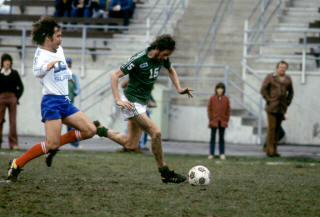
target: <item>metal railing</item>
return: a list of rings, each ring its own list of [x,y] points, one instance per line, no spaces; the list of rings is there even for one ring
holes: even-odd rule
[[[311,55],[307,55],[308,49],[318,47],[318,44],[307,43],[307,37],[309,36],[320,35],[320,30],[314,29],[284,29],[270,30],[266,29],[262,31],[257,29],[248,29],[248,21],[245,21],[245,25],[244,35],[245,33],[244,42],[244,50],[242,63],[243,67],[243,79],[246,79],[246,75],[248,67],[247,66],[247,59],[273,59],[278,60],[282,59],[291,60],[301,60],[301,83],[303,84],[306,82],[307,68],[306,68],[308,60],[313,61],[320,60],[320,57],[316,57]],[[291,33],[301,35],[301,39],[300,43],[298,37],[297,42],[271,42],[273,41],[267,42],[263,41],[257,42],[249,40],[248,35],[254,32],[260,32],[263,34],[276,34],[278,35]],[[253,55],[249,54],[248,47],[253,46],[281,48],[289,48],[294,50],[292,54],[282,55],[269,55],[259,54]],[[250,71],[254,71],[253,69]]]
[[[308,61],[313,61],[320,60],[320,58],[312,55],[308,55],[308,49],[314,48],[320,46],[317,44],[307,43],[308,36],[318,35],[320,38],[320,30],[303,28],[296,28],[268,29],[266,28],[270,22],[280,10],[282,2],[281,0],[260,0],[254,8],[247,19],[244,23],[244,39],[243,48],[242,71],[242,75],[243,79],[246,79],[247,71],[257,74],[257,70],[253,69],[248,66],[248,60],[271,59],[277,60],[284,59],[294,62],[301,65],[300,75],[302,84],[306,83],[307,69],[307,65]],[[263,48],[271,48],[288,49],[287,54],[274,54],[266,55],[261,52]],[[271,39],[275,37],[280,38],[283,36],[286,40],[289,36],[291,40],[294,39],[294,36],[298,36],[295,42],[291,42],[288,40],[284,41],[277,41],[275,42]],[[257,47],[260,52],[253,54],[253,48]],[[257,10],[260,6],[261,9],[261,13],[257,15]],[[265,18],[267,11],[270,14]],[[266,37],[272,40],[265,40]],[[256,20],[252,19],[257,16]],[[312,72],[312,74],[320,74]],[[293,35],[288,36],[288,33]]]
[[[108,29],[115,29],[133,31],[137,30],[139,35],[145,35],[144,39],[140,40],[134,39],[129,40],[134,44],[142,44],[147,45],[150,41],[152,36],[164,31],[172,16],[172,14],[177,13],[179,9],[183,11],[186,4],[185,0],[156,0],[144,18],[145,24],[130,26],[96,25],[86,25],[60,24],[64,28],[69,28],[81,30],[81,52],[77,49],[65,49],[65,53],[81,53],[81,70],[80,77],[86,77],[86,54],[113,55],[129,55],[133,53],[133,51],[125,51],[121,52],[117,51],[98,50],[100,49],[87,51],[87,41],[88,39],[87,34],[89,29],[103,29],[104,31],[108,31]],[[2,47],[0,51],[7,52],[20,53],[21,59],[21,67],[20,71],[23,77],[25,74],[25,57],[26,53],[34,52],[37,46],[26,46],[28,40],[30,41],[31,37],[26,34],[28,30],[31,30],[33,24],[27,24],[7,23],[2,21],[0,23],[2,27],[7,25],[11,29],[16,29],[21,30],[21,36],[0,36],[0,38],[21,38],[21,48],[17,49],[10,49]],[[106,38],[100,40],[107,41],[127,42],[129,39],[110,39]],[[165,2],[159,9],[159,2]]]
[[[251,12],[248,18],[248,24],[255,15],[259,6],[261,9],[261,13],[257,18],[255,22],[252,23],[254,24],[248,28],[254,29],[258,29],[261,31],[251,32],[247,35],[248,39],[248,40],[256,42],[260,39],[263,41],[263,32],[266,27],[267,29],[267,27],[274,16],[279,11],[282,1],[280,0],[276,0],[276,4],[273,10],[271,8],[272,4],[275,0],[259,0],[259,1]],[[249,53],[253,48],[253,46],[250,46],[247,48]],[[266,17],[268,10],[272,10],[270,14]]]
[[[224,72],[222,77],[207,78],[209,77],[187,76],[183,76],[179,77],[179,81],[192,81],[194,86],[190,87],[194,89],[194,94],[197,95],[205,94],[206,95],[212,94],[212,90],[213,82],[224,82],[226,89],[226,95],[230,97],[230,99],[241,107],[257,120],[257,139],[256,144],[262,145],[263,114],[262,115],[263,107],[263,99],[258,89],[248,82],[243,79],[240,74],[235,71],[227,65],[219,64],[202,64],[201,67],[215,69],[220,69]],[[172,94],[177,94],[176,90],[175,90],[169,77],[167,76],[159,76],[158,80],[167,82],[167,87],[171,90]],[[172,64],[176,68],[193,68],[197,67],[197,64],[179,64]],[[200,89],[194,81],[210,84],[210,89]],[[259,96],[258,100],[253,97],[244,91],[243,86],[245,86],[255,94]],[[231,88],[235,89],[237,92],[241,93],[241,98],[237,97],[236,95],[232,94]],[[243,102],[245,98],[250,102],[250,106]],[[242,84],[241,86],[235,83],[237,82]],[[232,75],[233,79],[229,79]]]
[[[220,0],[218,6],[215,11],[214,16],[204,37],[201,42],[196,56],[195,57],[195,76],[199,76],[198,75],[204,62],[208,55],[210,49],[212,49],[212,54],[214,57],[214,47],[216,35],[222,22],[226,12],[228,8],[231,8],[232,0]],[[208,40],[211,32],[211,35],[212,33],[209,43]],[[222,10],[221,9],[224,4],[224,6]]]
[[[280,7],[282,2],[281,0],[277,0],[276,4],[274,8],[267,19],[267,22],[265,22],[265,15],[267,14],[268,10],[271,5],[273,1],[274,0],[259,0],[251,12],[244,24],[244,37],[243,58],[242,62],[245,66],[247,64],[247,60],[246,58],[249,52],[252,51],[254,45],[249,45],[249,47],[246,43],[250,41],[256,43],[259,39],[264,42],[264,37],[263,33],[265,29],[268,25],[276,13],[279,12]],[[247,68],[243,67],[242,72],[242,78],[246,80],[246,69]],[[258,31],[248,33],[247,31],[249,28],[252,29],[258,29]],[[258,8],[261,8],[260,13],[258,13]],[[252,19],[256,18],[256,20],[255,21]],[[249,21],[251,25],[249,26]]]

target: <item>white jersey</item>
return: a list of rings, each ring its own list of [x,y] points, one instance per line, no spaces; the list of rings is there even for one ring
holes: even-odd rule
[[[72,78],[72,73],[67,66],[63,50],[60,45],[56,52],[56,53],[38,47],[35,54],[33,65],[33,71],[35,76],[39,78],[43,86],[42,91],[43,95],[68,95],[68,80]],[[54,61],[62,61],[64,66],[65,67],[59,68],[53,68],[47,72],[47,67],[49,63]]]

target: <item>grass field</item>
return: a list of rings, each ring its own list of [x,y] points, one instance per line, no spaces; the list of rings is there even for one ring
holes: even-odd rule
[[[95,216],[191,216],[242,216],[268,216],[273,217],[282,216],[320,216],[320,162],[307,159],[285,158],[275,159],[257,158],[229,157],[227,161],[213,160],[207,160],[205,156],[193,156],[167,155],[166,159],[169,166],[179,172],[186,174],[192,166],[202,164],[210,169],[212,176],[211,184],[207,186],[191,186],[187,182],[179,185],[171,184],[162,184],[152,156],[145,154],[106,153],[73,151],[61,151],[56,157],[52,168],[47,168],[42,157],[35,160],[28,164],[20,175],[18,183],[0,183],[0,216]],[[9,159],[19,156],[22,152],[0,151],[0,179],[6,179],[7,167]]]

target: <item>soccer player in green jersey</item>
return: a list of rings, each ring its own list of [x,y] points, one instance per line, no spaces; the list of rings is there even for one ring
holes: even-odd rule
[[[138,145],[142,130],[150,134],[152,150],[158,167],[161,174],[161,178],[164,183],[170,182],[175,183],[180,183],[185,181],[186,177],[176,173],[172,170],[169,169],[164,160],[163,152],[161,142],[161,132],[146,114],[146,108],[153,86],[157,79],[161,67],[164,66],[168,71],[169,76],[175,86],[179,94],[186,94],[190,97],[193,97],[191,88],[181,88],[176,71],[171,65],[169,57],[173,52],[175,48],[175,40],[169,35],[162,35],[157,37],[155,41],[146,49],[133,55],[128,61],[112,74],[111,79],[111,85],[115,102],[120,107],[124,117],[128,122],[128,133],[127,135],[119,133],[101,126],[100,121],[93,121],[97,128],[97,134],[101,137],[106,137],[118,143],[128,150],[134,150]],[[129,74],[129,82],[127,86],[124,90],[124,95],[120,97],[118,90],[118,86],[119,78]]]

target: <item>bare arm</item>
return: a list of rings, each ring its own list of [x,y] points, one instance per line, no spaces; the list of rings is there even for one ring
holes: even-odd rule
[[[174,68],[172,66],[168,69],[168,73],[171,80],[176,88],[177,92],[181,94],[188,94],[188,97],[193,97],[192,90],[193,92],[193,90],[189,88],[185,88],[183,89],[181,88],[179,80],[176,72]]]
[[[115,102],[117,105],[123,107],[121,108],[126,107],[131,110],[132,108],[132,104],[128,101],[122,101],[120,98],[120,97],[118,89],[119,78],[120,78],[126,75],[119,69],[112,74],[110,80],[112,90]]]

